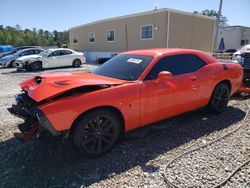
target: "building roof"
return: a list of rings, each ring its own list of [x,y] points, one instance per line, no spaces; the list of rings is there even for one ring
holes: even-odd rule
[[[219,28],[233,28],[237,27],[250,29],[250,27],[238,25],[233,25],[235,26],[224,26]]]
[[[190,12],[182,11],[174,9],[167,8],[163,8],[161,9],[160,9],[149,11],[138,13],[132,14],[121,16],[116,17],[112,18],[104,19],[92,22],[69,28],[69,30],[71,30],[95,24],[108,21],[123,19],[133,17],[141,16],[151,14],[162,12],[170,12],[182,14],[191,16],[195,16],[207,19],[215,20],[215,18],[199,14],[192,13]]]

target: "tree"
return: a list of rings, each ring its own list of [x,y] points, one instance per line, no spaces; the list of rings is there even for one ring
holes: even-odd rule
[[[210,10],[206,9],[207,10],[200,11],[202,12],[194,11],[195,14],[199,14],[208,16],[212,17],[217,18],[218,12],[214,10]],[[227,26],[228,26],[228,20],[226,16],[221,15],[220,17],[220,21],[219,25],[220,27]]]
[[[32,30],[28,29],[26,29],[22,30],[20,25],[16,25],[15,27],[8,26],[4,27],[3,25],[0,25],[0,44],[10,44],[14,46],[32,45],[39,46],[54,46],[58,45],[59,46],[64,43],[67,43],[68,39],[68,31],[59,32],[55,30],[52,32],[50,32],[46,30],[33,28]]]

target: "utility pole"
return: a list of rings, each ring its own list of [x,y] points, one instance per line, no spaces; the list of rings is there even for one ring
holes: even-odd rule
[[[218,38],[219,27],[221,15],[222,9],[223,0],[220,0],[220,3],[218,12],[216,20],[216,25],[215,40],[213,50],[214,52],[216,49]]]

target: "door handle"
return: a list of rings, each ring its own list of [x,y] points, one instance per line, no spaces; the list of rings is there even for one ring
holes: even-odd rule
[[[193,81],[196,81],[197,79],[197,77],[196,76],[192,76],[189,78]]]

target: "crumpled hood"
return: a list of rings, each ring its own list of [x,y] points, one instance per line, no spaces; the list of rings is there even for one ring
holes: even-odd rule
[[[41,56],[37,54],[33,54],[35,55],[29,55],[18,58],[17,60],[23,61],[31,59],[40,58]]]
[[[29,79],[19,84],[22,89],[26,91],[31,98],[37,102],[39,102],[45,99],[56,96],[72,89],[84,86],[88,86],[109,85],[118,85],[124,83],[125,81],[117,79],[106,77],[85,72],[76,72],[72,73],[68,72],[59,72],[55,73],[44,73]]]

